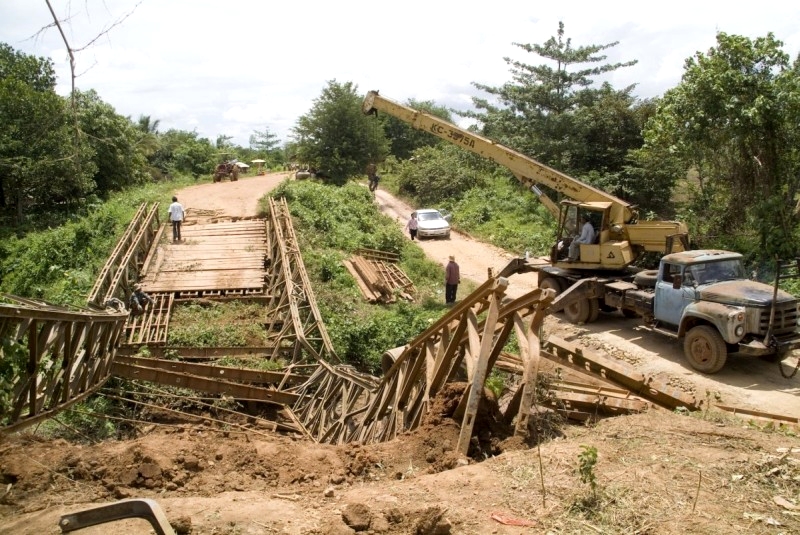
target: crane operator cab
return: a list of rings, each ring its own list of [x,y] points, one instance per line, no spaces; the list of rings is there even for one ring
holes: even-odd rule
[[[560,267],[570,268],[575,267],[597,269],[621,269],[630,263],[634,255],[629,242],[625,239],[619,226],[610,224],[610,213],[611,203],[603,202],[595,202],[581,203],[568,200],[561,201],[556,243],[551,250],[551,263]]]

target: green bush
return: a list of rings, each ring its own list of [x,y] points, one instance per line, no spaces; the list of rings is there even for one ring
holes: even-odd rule
[[[13,234],[7,228],[0,236],[0,291],[16,295],[43,299],[58,304],[83,305],[102,267],[138,208],[144,202],[151,203],[168,200],[175,188],[192,183],[190,179],[185,177],[173,182],[144,185],[115,194],[107,202],[90,204],[59,226],[42,230],[18,227]]]
[[[408,343],[446,310],[436,292],[441,291],[442,267],[426,258],[423,251],[406,239],[393,220],[381,214],[366,187],[352,183],[340,187],[307,181],[288,181],[272,192],[274,196],[286,198],[303,254],[303,262],[310,277],[323,319],[337,355],[345,361],[373,374],[379,374],[381,356],[386,350]],[[389,305],[376,305],[367,303],[350,274],[341,263],[360,247],[398,253],[401,259],[400,267],[415,284],[419,292],[416,303],[399,302]],[[267,204],[261,201],[262,210]]]

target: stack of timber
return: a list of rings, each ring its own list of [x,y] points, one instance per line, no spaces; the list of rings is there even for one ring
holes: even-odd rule
[[[358,249],[353,257],[343,263],[353,276],[366,299],[372,303],[376,302],[389,303],[395,302],[398,296],[409,301],[413,301],[416,290],[412,282],[408,277],[397,265],[399,258],[397,254],[383,251],[368,249]]]

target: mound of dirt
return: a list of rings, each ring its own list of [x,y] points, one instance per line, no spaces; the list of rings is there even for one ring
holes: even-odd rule
[[[125,498],[154,498],[182,533],[226,535],[255,534],[401,533],[406,534],[485,533],[518,534],[523,526],[533,526],[535,532],[586,533],[586,525],[600,525],[595,532],[658,533],[800,533],[800,440],[790,432],[766,432],[734,420],[712,420],[655,410],[644,414],[606,419],[594,427],[566,426],[561,437],[532,448],[510,438],[491,399],[482,405],[468,459],[455,453],[460,427],[451,417],[462,397],[464,385],[452,384],[433,400],[422,426],[387,443],[327,445],[285,436],[231,433],[203,424],[153,428],[147,435],[134,439],[85,445],[21,434],[5,438],[0,447],[0,480],[7,487],[0,501],[0,533],[28,534],[57,533],[58,516]],[[596,492],[581,477],[581,456],[590,447],[596,451],[596,462],[589,469],[596,479]],[[142,526],[123,523],[114,524],[113,532],[124,535],[143,532]],[[108,533],[108,526],[97,526],[86,533]]]

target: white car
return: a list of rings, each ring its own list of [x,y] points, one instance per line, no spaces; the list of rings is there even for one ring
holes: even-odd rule
[[[450,235],[450,228],[449,221],[451,217],[449,213],[444,215],[438,210],[434,209],[420,209],[413,212],[417,215],[418,227],[417,237],[421,239],[426,238],[443,237],[449,239]]]

